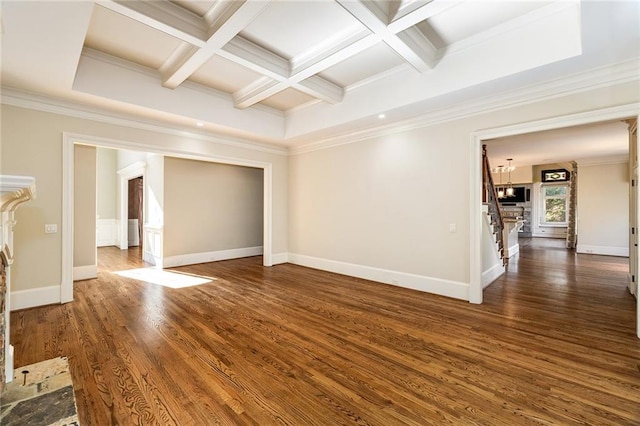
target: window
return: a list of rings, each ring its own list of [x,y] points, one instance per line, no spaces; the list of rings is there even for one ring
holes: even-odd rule
[[[568,188],[568,184],[559,184],[547,185],[543,184],[541,187],[541,213],[540,224],[546,226],[567,226],[567,214]]]

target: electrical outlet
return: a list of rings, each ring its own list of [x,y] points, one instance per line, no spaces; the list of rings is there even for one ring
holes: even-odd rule
[[[45,233],[49,234],[52,233],[57,233],[57,224],[45,224]]]
[[[457,229],[456,225],[457,224],[453,223],[449,225],[449,232],[451,233],[455,233]]]

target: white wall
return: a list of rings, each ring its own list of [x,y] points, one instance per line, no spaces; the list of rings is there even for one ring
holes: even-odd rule
[[[298,154],[291,157],[289,181],[290,194],[289,231],[290,260],[296,263],[349,274],[465,299],[469,298],[470,269],[469,224],[470,201],[469,183],[470,135],[477,130],[501,127],[638,101],[639,95],[635,84],[628,84],[506,109],[390,135],[370,138],[359,142]],[[456,232],[450,232],[451,225],[455,226]]]
[[[16,261],[12,266],[14,293],[30,290],[29,297],[42,289],[54,290],[61,287],[62,275],[62,180],[63,132],[89,136],[101,140],[117,141],[128,144],[134,150],[153,152],[160,150],[187,155],[221,158],[232,161],[258,162],[271,165],[273,178],[273,253],[287,253],[287,191],[288,159],[286,155],[266,150],[254,150],[226,142],[222,143],[193,134],[151,131],[18,107],[2,105],[1,129],[2,151],[1,167],[4,173],[36,177],[38,197],[20,208],[16,214],[17,224],[15,228]],[[42,304],[60,302],[60,291],[49,291],[40,300]],[[44,223],[59,224],[57,234],[44,234]]]
[[[577,252],[584,253],[624,256],[629,256],[629,235],[629,176],[628,163],[590,165],[578,164],[578,202],[577,231],[578,237]]]
[[[73,262],[74,268],[88,266],[93,267],[97,266],[96,252],[96,148],[92,146],[76,145],[74,156],[74,169],[76,173],[74,181],[74,245]]]
[[[263,173],[261,169],[165,157],[164,208],[164,243],[163,254],[165,258],[181,256],[180,264],[196,263],[208,254],[215,256],[214,252],[247,249],[247,255],[261,254],[263,242]]]
[[[117,160],[118,154],[116,150],[98,147],[96,151],[97,187],[97,212],[99,219],[116,219],[117,193]]]

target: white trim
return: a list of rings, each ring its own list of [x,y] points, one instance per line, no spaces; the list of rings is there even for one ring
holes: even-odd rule
[[[127,237],[127,242],[129,247],[136,247],[142,245],[142,241],[140,240],[139,231],[138,227],[139,227],[139,219],[128,219],[127,222],[128,225],[127,230],[128,230]]]
[[[96,243],[97,247],[114,246],[118,245],[118,224],[116,219],[96,219],[96,231],[97,229]]]
[[[487,219],[487,214],[483,212],[484,206],[482,202],[482,156],[481,143],[474,143],[474,137],[472,134],[471,138],[469,171],[470,193],[469,201],[470,209],[470,217],[469,230],[471,238],[469,240],[469,297],[468,299],[470,303],[479,304],[483,303],[482,258],[482,245],[484,228],[483,221]],[[481,211],[477,210],[479,206]]]
[[[138,143],[67,132],[63,132],[63,178],[62,243],[62,283],[60,287],[62,303],[73,300],[73,282],[72,278],[73,268],[73,175],[74,143],[85,144],[116,149],[134,150],[196,160],[259,168],[263,169],[264,194],[263,235],[263,266],[272,266],[273,222],[273,169],[272,163],[206,154],[176,148],[164,149]],[[155,264],[159,268],[163,268],[163,261],[162,257],[147,258],[148,251],[144,249],[143,254],[145,261]],[[149,225],[145,223],[145,230]]]
[[[576,160],[579,167],[584,167],[600,165],[616,164],[627,163],[629,162],[629,155],[625,156],[605,157],[604,158],[592,159]]]
[[[579,253],[599,255],[617,256],[624,257],[629,257],[629,248],[627,247],[598,246],[592,245],[578,244],[576,248],[576,252]]]
[[[85,266],[77,266],[73,268],[73,280],[76,281],[84,280],[93,279],[97,278],[97,265],[87,265]]]
[[[479,165],[481,161],[481,146],[483,140],[567,127],[604,121],[628,118],[640,115],[640,103],[619,106],[541,120],[473,132],[470,136],[471,140],[469,166],[471,176],[469,189],[471,201],[469,234],[471,252],[470,253],[470,294],[482,293],[482,271],[478,264],[481,254],[482,228],[477,223],[482,218],[482,204],[480,196],[482,181],[482,176]],[[639,314],[638,333],[640,338],[640,316]],[[638,311],[640,315],[640,302],[638,303]],[[480,304],[482,300],[480,296]]]
[[[507,257],[510,258],[514,256],[519,253],[519,243],[515,243],[507,248]]]
[[[118,233],[120,237],[119,246],[121,250],[125,250],[129,248],[128,239],[128,233],[129,227],[128,218],[129,180],[139,177],[142,177],[145,186],[147,185],[146,170],[147,163],[142,161],[137,161],[117,171],[119,178],[120,194],[120,219],[119,223],[120,227]],[[146,214],[146,191],[143,187],[143,214]],[[142,248],[144,253],[144,237],[143,235]]]
[[[505,273],[505,268],[500,261],[482,273],[482,288],[484,289]]]
[[[223,250],[188,254],[165,257],[164,256],[162,264],[164,268],[168,268],[180,266],[204,263],[255,256],[263,255],[263,249],[262,245],[257,247],[253,247]]]
[[[145,118],[133,118],[129,115],[118,114],[108,110],[51,97],[43,96],[3,87],[0,100],[2,104],[89,120],[172,135],[221,144],[229,146],[280,155],[288,155],[287,148],[241,139],[219,134],[206,134],[194,132],[192,128],[182,127],[178,124],[167,125],[166,122],[157,121]]]
[[[62,262],[61,283],[59,289],[60,293],[59,302],[64,303],[73,301],[73,257],[74,243],[73,238],[74,214],[74,139],[68,134],[63,132],[63,141],[62,154],[63,160],[62,175],[62,229],[61,233],[62,253],[61,252]]]
[[[407,273],[342,262],[333,260],[290,253],[288,255],[290,263],[298,265],[365,279],[444,296],[468,301],[469,285],[466,283]]]
[[[640,59],[636,58],[631,60],[582,72],[565,77],[534,84],[523,88],[510,90],[497,94],[474,99],[431,111],[411,119],[390,123],[386,125],[348,133],[290,147],[290,156],[357,142],[369,139],[436,125],[478,115],[580,93],[611,85],[637,81],[640,68]],[[492,137],[500,137],[532,132],[536,128],[527,129],[534,123],[525,123],[487,131],[502,131]],[[593,123],[592,112],[577,114],[574,125]],[[547,120],[549,124],[548,130],[564,127],[563,120],[560,118]],[[612,119],[620,118],[612,108]],[[577,118],[582,114],[584,122]],[[609,118],[603,117],[599,121],[605,121]],[[626,105],[617,108],[625,109]]]
[[[55,285],[55,286],[42,287],[38,288],[11,292],[11,309],[12,311],[46,305],[61,303],[61,295],[60,286]]]
[[[272,257],[272,265],[276,265],[281,264],[288,263],[289,259],[288,258],[288,253],[284,252],[286,253],[281,253],[273,254]]]

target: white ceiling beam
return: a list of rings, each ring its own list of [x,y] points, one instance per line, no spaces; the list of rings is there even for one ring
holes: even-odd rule
[[[447,9],[458,5],[462,3],[462,1],[454,0],[433,0],[405,14],[397,17],[390,22],[388,26],[389,30],[396,34],[409,28]]]
[[[128,1],[114,0],[102,0],[95,3],[101,6],[158,30],[197,47],[204,47],[206,44],[206,22],[201,18],[172,3],[167,2]]]
[[[178,86],[193,74],[244,28],[256,18],[264,9],[268,5],[268,1],[260,0],[247,0],[245,1],[223,2],[227,7],[215,9],[219,13],[214,17],[210,14],[206,17],[211,23],[208,31],[209,37],[205,45],[194,51],[188,51],[177,57],[172,56],[161,66],[163,86],[172,89]]]
[[[361,52],[381,41],[376,37],[371,37],[370,31],[366,30],[361,30],[341,39],[334,44],[325,49],[314,52],[314,54],[308,54],[301,58],[293,58],[291,62],[292,66],[291,76],[299,76],[299,79],[305,79]]]
[[[262,77],[249,85],[237,91],[233,94],[234,106],[237,108],[243,109],[255,104],[266,98],[286,89],[289,85],[284,82],[271,79],[267,77]]]
[[[308,78],[292,84],[292,87],[302,92],[315,97],[332,104],[336,104],[342,101],[344,96],[344,89],[316,75],[315,75]]]
[[[240,36],[236,36],[220,50],[219,55],[258,73],[264,74],[269,77],[279,81],[284,81],[289,76],[290,70],[289,61],[270,51],[265,49],[246,39]]]
[[[236,36],[217,54],[267,77],[259,79],[248,86],[237,91],[233,95],[236,108],[246,108],[290,87],[295,87],[299,90],[310,95],[332,103],[341,101],[344,93],[342,88],[318,76],[313,76],[313,81],[305,85],[300,82],[308,77],[303,74],[290,75],[290,62],[283,58],[247,40],[240,36]]]
[[[437,51],[424,35],[421,39],[414,34],[402,35],[397,34],[400,30],[394,31],[387,23],[388,17],[384,15],[380,9],[372,2],[365,2],[361,0],[337,0],[339,4],[373,33],[372,37],[376,36],[383,41],[407,62],[420,72],[424,72],[434,67]],[[411,16],[427,6],[424,6],[405,16]]]

